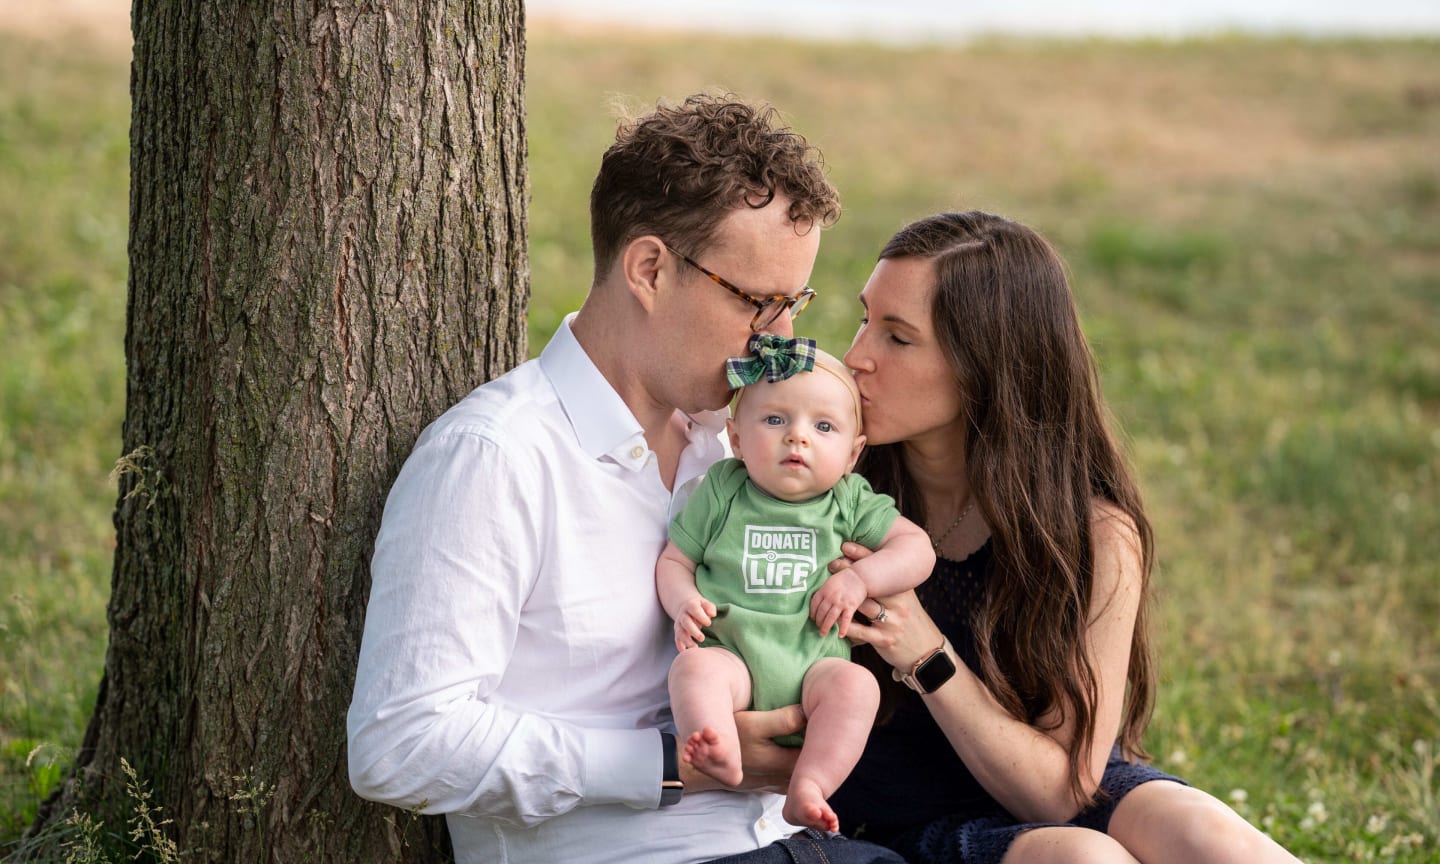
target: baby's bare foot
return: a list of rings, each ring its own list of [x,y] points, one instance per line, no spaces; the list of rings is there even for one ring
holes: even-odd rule
[[[786,821],[792,824],[829,832],[837,832],[839,827],[837,815],[828,804],[821,788],[811,780],[792,779],[782,813]]]
[[[743,778],[743,771],[739,756],[738,738],[732,742],[722,741],[720,734],[710,727],[706,727],[690,735],[685,743],[683,757],[686,762],[725,785],[736,786]]]

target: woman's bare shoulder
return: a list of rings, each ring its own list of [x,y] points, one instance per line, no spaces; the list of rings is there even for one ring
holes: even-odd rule
[[[1139,532],[1133,517],[1113,502],[1099,498],[1094,498],[1091,507],[1091,519],[1092,535],[1097,543],[1123,542],[1134,546],[1138,551],[1140,543]]]
[[[1133,517],[1112,502],[1096,498],[1092,504],[1091,519],[1095,572],[1097,587],[1104,586],[1101,592],[1107,594],[1120,586],[1136,586],[1144,580],[1143,566],[1144,554],[1140,533]]]

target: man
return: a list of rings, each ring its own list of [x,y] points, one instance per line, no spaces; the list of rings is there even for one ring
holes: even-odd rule
[[[776,125],[775,113],[717,97],[696,96],[623,125],[603,159],[590,199],[595,272],[588,296],[539,357],[473,392],[424,431],[389,495],[373,559],[373,583],[348,726],[350,778],[357,793],[374,800],[446,814],[458,862],[695,862],[760,849],[787,833],[774,793],[724,791],[677,759],[666,693],[666,672],[675,652],[669,621],[656,599],[653,573],[669,521],[723,449],[724,360],[743,354],[752,331],[791,333],[790,319],[812,296],[807,286],[823,227],[838,218],[838,198],[824,177],[818,155],[800,136]],[[747,790],[783,788],[794,756],[768,740],[804,724],[797,708],[742,714]]]

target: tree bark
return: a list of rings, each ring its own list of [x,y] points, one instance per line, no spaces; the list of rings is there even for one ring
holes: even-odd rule
[[[389,486],[422,427],[474,387],[524,360],[527,295],[523,10],[521,0],[266,2],[259,0],[134,1],[126,411],[107,657],[99,700],[73,775],[36,826],[87,811],[118,835],[131,813],[121,759],[152,789],[166,832],[193,861],[430,861],[449,856],[443,822],[361,802],[347,784],[345,725],[369,585],[368,558]]]

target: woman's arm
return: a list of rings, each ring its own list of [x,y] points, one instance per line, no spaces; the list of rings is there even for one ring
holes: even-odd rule
[[[1058,728],[1044,731],[1010,715],[969,668],[957,661],[957,673],[945,684],[922,698],[953,748],[985,789],[1020,821],[1067,821],[1088,802],[1075,799],[1070,787],[1067,745],[1076,733],[1072,711]],[[1094,512],[1094,586],[1086,635],[1086,652],[1097,677],[1098,701],[1094,711],[1095,731],[1081,779],[1087,795],[1096,789],[1118,731],[1123,708],[1131,641],[1143,580],[1139,537],[1128,517],[1108,505],[1097,505]],[[873,645],[885,661],[904,671],[943,642],[944,636],[911,592],[881,599],[888,611],[884,623],[851,626],[850,638]]]

